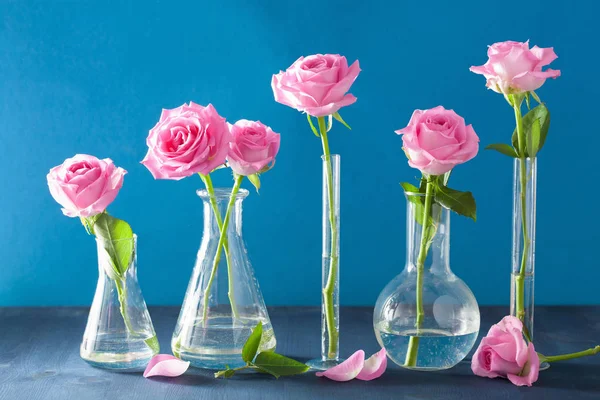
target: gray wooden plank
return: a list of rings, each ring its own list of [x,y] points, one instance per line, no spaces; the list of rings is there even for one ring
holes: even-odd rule
[[[191,369],[182,377],[143,379],[139,373],[116,373],[90,367],[78,357],[79,346],[87,315],[87,308],[0,308],[0,399],[92,400],[207,399],[213,400],[232,399],[458,399],[596,399],[600,398],[600,356],[555,364],[547,371],[542,372],[539,380],[533,388],[519,388],[502,379],[491,380],[473,376],[466,362],[450,370],[430,373],[406,371],[392,364],[384,376],[375,381],[338,383],[315,377],[313,373],[276,380],[267,376],[248,374],[228,380],[215,380],[209,371]],[[536,342],[538,351],[552,354],[575,351],[590,347],[600,342],[600,306],[581,307],[537,307],[536,312]],[[269,309],[278,340],[278,352],[302,360],[319,356],[319,309],[315,307],[277,307]],[[341,352],[345,356],[362,347],[369,354],[379,350],[372,328],[372,309],[365,307],[350,308],[344,307],[341,312]],[[170,338],[179,310],[175,307],[151,307],[150,311],[164,352],[170,352]],[[507,310],[503,307],[482,307],[482,330],[486,331],[492,323],[497,322]]]

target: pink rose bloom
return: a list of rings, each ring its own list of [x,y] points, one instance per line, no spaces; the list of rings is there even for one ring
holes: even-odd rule
[[[148,152],[142,162],[150,171],[155,179],[167,179],[178,180],[196,173],[208,174],[225,161],[229,146],[230,135],[226,120],[218,114],[215,108],[210,104],[206,107],[191,102],[171,110],[163,109],[159,122],[150,130],[147,140]]]
[[[346,94],[360,72],[359,62],[355,61],[349,68],[345,57],[338,55],[327,54],[323,55],[318,54],[305,57],[301,57],[297,60],[285,71],[273,76],[271,85],[277,102],[284,104],[315,117],[327,116],[336,113],[340,108],[354,103],[357,99],[351,94]]]
[[[523,336],[523,324],[518,318],[511,316],[506,316],[497,324],[491,327],[486,337],[483,338],[473,357],[471,367],[475,375],[492,378],[500,377],[507,378],[514,384],[518,386],[531,386],[538,379],[540,362],[539,357],[535,350],[533,343],[527,343]]]
[[[257,121],[239,120],[235,124],[230,126],[230,131],[232,135],[232,139],[229,145],[230,147],[227,159],[232,170],[235,174],[246,176],[258,173],[270,164],[274,162],[280,146],[280,135],[276,133],[269,127]]]
[[[103,212],[109,204],[113,202],[122,186],[124,176],[127,172],[121,168],[116,168],[111,159],[102,160],[90,155],[78,154],[73,157],[65,160],[62,164],[51,169],[47,176],[47,180],[51,195],[63,207],[61,212],[70,217],[89,217]]]
[[[487,80],[486,86],[498,93],[512,94],[533,91],[541,87],[547,78],[555,78],[560,76],[560,71],[549,69],[542,71],[542,67],[548,65],[558,57],[552,48],[542,48],[535,46],[529,50],[529,41],[523,43],[519,42],[508,41],[492,44],[488,49],[488,60],[483,66],[472,66],[469,70],[475,73],[484,75]]]
[[[478,153],[479,145],[479,139],[471,125],[466,125],[464,119],[452,110],[446,110],[442,105],[428,110],[415,110],[407,127],[396,131],[397,135],[401,133],[405,152],[409,160],[409,166],[418,169],[424,174],[431,175],[441,175],[449,171],[457,165],[472,159]]]

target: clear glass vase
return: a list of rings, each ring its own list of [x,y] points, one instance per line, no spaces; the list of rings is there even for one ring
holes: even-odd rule
[[[159,346],[151,319],[141,292],[137,277],[137,235],[133,239],[113,240],[113,246],[127,246],[133,248],[133,256],[124,276],[116,276],[111,264],[111,259],[105,249],[103,239],[96,238],[98,255],[99,278],[80,349],[80,357],[93,366],[108,369],[123,371],[143,371],[151,358],[159,352]],[[124,244],[125,241],[134,243]]]
[[[214,198],[204,189],[197,192],[203,202],[204,218],[203,236],[195,265],[172,339],[173,354],[199,368],[216,369],[235,368],[246,364],[241,357],[242,349],[252,330],[261,321],[263,325],[263,335],[259,350],[264,351],[274,350],[276,346],[276,339],[259,285],[248,257],[246,248],[242,235],[242,202],[248,194],[247,190],[241,189],[234,198],[234,205],[228,218],[227,235],[217,257],[217,251],[220,235],[220,225],[225,217],[231,190],[216,188]]]
[[[321,358],[311,360],[307,363],[312,369],[321,370],[326,370],[340,363],[339,352],[339,284],[340,272],[339,268],[340,256],[340,155],[331,155],[327,157],[322,155],[323,170],[322,183],[322,263],[321,332]]]
[[[524,333],[529,340],[533,340],[534,328],[534,287],[535,253],[536,207],[537,159],[517,159],[514,162],[513,197],[513,233],[510,310],[512,315],[522,319],[524,326]]]
[[[466,284],[451,271],[449,263],[450,257],[450,211],[434,202],[431,208],[432,234],[430,240],[422,247],[423,228],[420,223],[422,208],[409,200],[407,214],[407,257],[405,269],[389,283],[380,294],[376,303],[373,320],[376,337],[380,345],[386,349],[389,359],[403,367],[416,370],[441,370],[453,367],[466,357],[476,341],[480,326],[480,315],[478,305],[473,294]],[[417,199],[425,195],[410,194]]]

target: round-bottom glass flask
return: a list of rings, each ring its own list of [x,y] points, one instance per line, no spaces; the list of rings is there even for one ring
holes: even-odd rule
[[[407,261],[404,271],[393,279],[379,295],[374,312],[374,329],[379,344],[385,348],[390,359],[397,364],[408,369],[421,370],[439,370],[451,368],[464,359],[472,348],[477,338],[480,326],[480,315],[478,305],[473,294],[466,284],[451,271],[449,264],[450,236],[450,210],[434,203],[431,207],[431,215],[425,233],[422,224],[424,195],[411,194],[408,202],[407,217]]]

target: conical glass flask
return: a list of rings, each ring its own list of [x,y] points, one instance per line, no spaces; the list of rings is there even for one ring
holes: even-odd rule
[[[125,371],[137,371],[144,370],[151,358],[159,352],[159,346],[156,336],[137,278],[137,235],[132,239],[126,239],[113,241],[115,246],[123,245],[123,240],[132,241],[133,255],[131,262],[123,276],[115,276],[110,259],[101,238],[96,239],[97,243],[99,274],[99,278],[95,294],[88,318],[87,324],[80,348],[80,355],[88,363],[96,367]]]
[[[480,315],[478,305],[473,294],[466,284],[451,271],[449,263],[450,237],[450,210],[434,203],[431,211],[432,227],[433,231],[424,235],[418,211],[424,208],[409,200],[407,214],[407,260],[405,269],[388,284],[378,297],[374,313],[374,329],[379,344],[385,348],[390,359],[402,367],[418,370],[439,370],[453,367],[466,357],[476,341],[480,325]],[[432,237],[422,246],[422,237]],[[422,196],[411,192],[410,196]]]
[[[234,200],[234,205],[230,212],[227,236],[223,247],[219,250],[222,254],[215,262],[220,234],[219,226],[226,213],[228,203],[230,199],[230,189],[215,189],[215,194],[212,198],[205,189],[197,192],[203,202],[204,218],[204,231],[195,266],[188,287],[172,340],[173,354],[199,368],[215,369],[234,368],[245,364],[241,357],[242,349],[252,330],[261,321],[263,325],[263,335],[259,351],[275,350],[276,340],[262,294],[250,263],[242,236],[242,202],[248,194],[247,190],[240,189]]]

